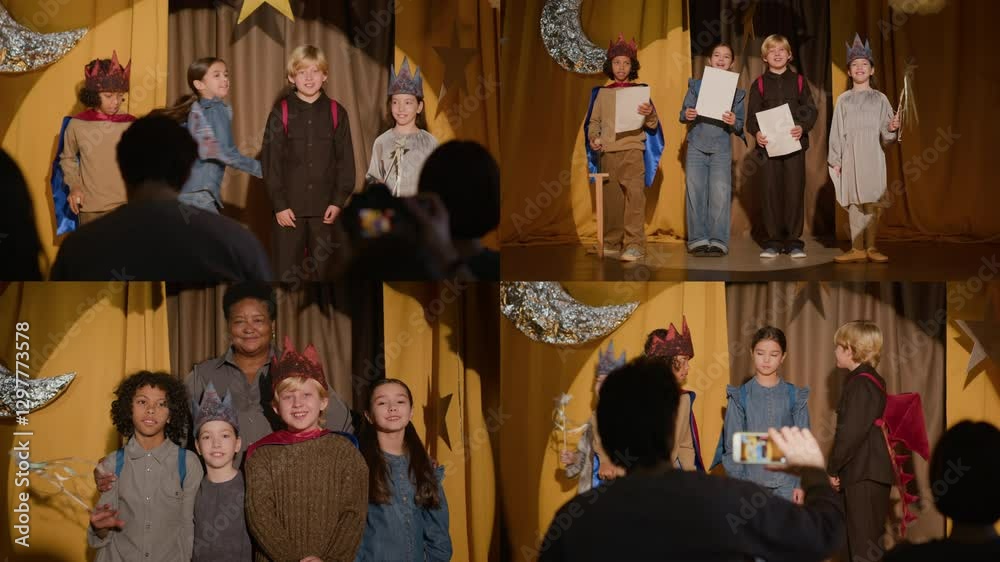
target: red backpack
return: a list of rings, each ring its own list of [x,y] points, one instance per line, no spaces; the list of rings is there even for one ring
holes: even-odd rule
[[[287,99],[281,99],[281,117],[285,135],[287,136],[288,132],[288,103]],[[331,98],[330,102],[334,132],[338,126],[338,113],[336,100]]]
[[[920,394],[911,392],[890,395],[876,377],[868,373],[861,373],[857,376],[865,377],[875,384],[886,397],[886,405],[882,416],[874,421],[874,425],[880,427],[885,439],[900,495],[903,513],[903,518],[900,524],[900,536],[905,537],[906,526],[918,517],[909,511],[909,504],[914,503],[919,497],[906,492],[906,485],[914,479],[913,475],[905,472],[904,463],[911,455],[896,453],[895,446],[901,444],[907,451],[916,453],[926,460],[931,456]]]

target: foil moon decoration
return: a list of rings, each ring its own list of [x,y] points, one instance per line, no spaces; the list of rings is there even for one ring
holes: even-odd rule
[[[541,36],[547,50],[554,60],[563,68],[569,71],[584,74],[596,74],[602,72],[607,52],[595,44],[588,38],[582,29],[580,18],[580,8],[583,0],[547,0],[542,9],[540,24]]]
[[[502,282],[501,287],[501,311],[519,330],[534,341],[562,346],[581,344],[604,337],[622,325],[636,309],[639,303],[635,302],[620,305],[598,306],[589,306],[575,299],[557,282]]]
[[[32,412],[43,407],[55,399],[70,383],[75,378],[75,373],[70,373],[48,378],[33,378],[23,379],[19,382],[14,374],[0,364],[0,419],[14,417],[18,411],[25,411]],[[19,389],[22,391],[21,395],[17,394]]]
[[[84,28],[68,31],[44,34],[35,32],[18,23],[10,14],[4,5],[0,2],[0,73],[23,73],[35,71],[59,60],[73,48],[88,31]]]

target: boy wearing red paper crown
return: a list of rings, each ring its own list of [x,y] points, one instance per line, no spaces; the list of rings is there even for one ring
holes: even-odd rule
[[[258,562],[276,560],[353,560],[361,541],[366,522],[368,470],[353,435],[333,432],[323,428],[323,414],[329,402],[329,388],[315,349],[311,344],[300,354],[286,337],[283,353],[271,376],[274,389],[273,408],[281,417],[286,426],[251,445],[247,452],[246,469],[247,486],[246,503],[247,522],[259,548],[255,558]]]
[[[72,117],[64,117],[56,161],[53,166],[52,185],[57,222],[57,235],[69,232],[112,211],[126,202],[126,189],[117,164],[115,151],[122,134],[136,118],[123,110],[125,96],[129,90],[131,62],[123,68],[114,51],[111,59],[94,59],[85,66],[85,82],[77,97],[86,110]]]
[[[603,188],[604,210],[604,251],[606,256],[619,257],[623,261],[636,261],[645,256],[645,237],[644,226],[645,198],[644,187],[653,183],[664,145],[662,128],[651,101],[642,102],[635,110],[646,117],[641,127],[632,131],[616,132],[616,97],[620,88],[646,85],[636,83],[640,66],[637,57],[637,46],[634,39],[628,44],[620,33],[617,42],[611,42],[603,71],[613,83],[592,89],[590,104],[584,126],[586,148],[590,173],[602,172],[610,174]]]
[[[672,322],[667,329],[658,329],[651,332],[646,339],[644,350],[646,357],[658,358],[667,361],[680,386],[685,384],[689,369],[689,360],[694,357],[693,343],[685,318],[682,317],[682,331],[678,332]],[[675,427],[674,447],[671,457],[672,466],[683,470],[704,472],[705,468],[700,455],[700,443],[698,430],[693,410],[693,403],[696,397],[693,391],[683,390],[678,409],[678,422]],[[688,423],[681,423],[686,419]]]

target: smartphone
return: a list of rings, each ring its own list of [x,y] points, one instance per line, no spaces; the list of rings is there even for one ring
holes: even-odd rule
[[[748,432],[736,432],[733,436],[732,450],[734,462],[748,464],[785,464],[786,460],[782,452],[770,439],[768,433]]]

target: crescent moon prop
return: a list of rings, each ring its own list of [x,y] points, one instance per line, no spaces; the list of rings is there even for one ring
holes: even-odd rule
[[[557,282],[502,282],[501,287],[501,311],[519,330],[534,341],[562,346],[582,344],[605,336],[621,326],[636,309],[639,302],[616,305],[593,307],[576,300]]]
[[[86,28],[46,34],[34,32],[16,22],[4,6],[0,3],[0,73],[24,73],[37,70],[59,60],[71,50],[87,32]]]
[[[607,52],[595,44],[588,38],[582,29],[580,19],[580,7],[583,0],[546,0],[542,10],[540,24],[541,36],[547,50],[554,60],[563,68],[569,71],[584,74],[596,74],[602,72]]]
[[[0,364],[0,418],[13,418],[18,411],[24,411],[33,412],[45,406],[55,399],[70,383],[75,378],[75,372],[43,379],[23,379],[18,381],[14,374]]]

